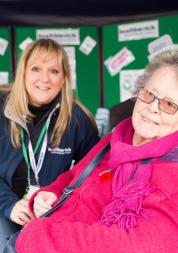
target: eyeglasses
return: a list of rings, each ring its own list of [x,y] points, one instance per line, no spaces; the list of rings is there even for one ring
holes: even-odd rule
[[[178,105],[166,99],[161,99],[157,97],[151,92],[143,88],[138,92],[137,98],[146,103],[148,104],[152,103],[156,98],[158,101],[158,108],[162,111],[168,114],[170,114],[172,115],[176,113],[178,109]]]

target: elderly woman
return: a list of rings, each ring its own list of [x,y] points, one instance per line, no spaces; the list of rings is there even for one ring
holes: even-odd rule
[[[85,181],[72,195],[62,207],[57,210],[48,218],[35,219],[24,228],[17,239],[16,248],[18,253],[36,253],[45,252],[55,253],[60,252],[69,253],[94,253],[98,252],[115,253],[123,252],[132,253],[176,253],[178,249],[178,124],[178,52],[167,51],[155,57],[148,65],[143,75],[138,79],[137,84],[140,88],[137,97],[132,117],[119,123],[112,134],[104,138],[91,150],[87,156],[70,171],[62,175],[52,184],[42,189],[31,198],[30,207],[34,214],[38,217],[51,208],[52,204],[60,197],[63,187],[68,184],[72,184],[86,165],[102,148],[106,143],[110,141],[110,149],[93,172]],[[102,176],[107,173],[107,177]]]
[[[51,183],[62,173],[70,168],[73,163],[76,163],[84,157],[88,152],[99,140],[96,125],[93,118],[89,112],[74,96],[72,90],[70,68],[67,55],[63,47],[53,40],[47,39],[39,39],[28,45],[22,54],[18,64],[15,79],[11,90],[4,86],[0,89],[0,195],[0,248],[2,248],[10,234],[21,229],[21,226],[26,224],[35,216],[28,210],[28,203],[27,199],[34,191]]]

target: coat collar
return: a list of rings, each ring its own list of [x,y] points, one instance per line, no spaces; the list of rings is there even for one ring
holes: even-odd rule
[[[12,105],[8,102],[7,103],[5,107],[4,112],[5,117],[12,121],[16,122],[18,124],[26,130],[27,130],[26,122],[26,118],[25,117],[23,118],[19,117],[16,113]]]

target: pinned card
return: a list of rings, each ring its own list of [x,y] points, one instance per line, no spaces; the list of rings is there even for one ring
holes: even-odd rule
[[[172,47],[173,46],[173,42],[171,36],[167,34],[164,35],[153,41],[148,44],[148,50],[150,54],[150,55],[154,55],[166,50]]]
[[[92,52],[93,48],[95,47],[97,43],[92,37],[88,36],[84,39],[84,40],[80,46],[79,50],[85,54],[88,55]]]
[[[9,73],[7,72],[0,72],[0,86],[1,84],[5,84],[9,83]]]
[[[132,52],[125,47],[117,53],[112,57],[113,58],[109,60],[107,67],[109,72],[110,72],[111,76],[113,76],[117,74],[124,66],[126,66],[135,60],[135,58]]]
[[[5,53],[8,45],[8,41],[3,38],[0,38],[0,54],[2,57]]]
[[[136,95],[137,88],[135,83],[138,77],[143,74],[144,70],[145,69],[139,69],[135,70],[124,70],[120,71],[120,79],[119,83],[120,91],[120,100],[123,101],[124,101],[132,97],[135,97]]]
[[[71,70],[71,79],[72,89],[75,90],[77,89],[77,83],[76,78],[77,80],[76,65],[76,56],[75,47],[70,46],[66,47],[68,46],[64,47],[65,50],[68,56],[70,66]]]
[[[19,47],[21,50],[25,50],[25,49],[28,45],[29,44],[33,42],[33,40],[29,37],[27,37],[19,46]]]

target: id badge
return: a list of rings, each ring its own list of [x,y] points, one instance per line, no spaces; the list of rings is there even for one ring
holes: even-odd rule
[[[40,189],[40,187],[36,185],[30,185],[29,188],[27,195],[29,200],[33,194],[38,190]]]

